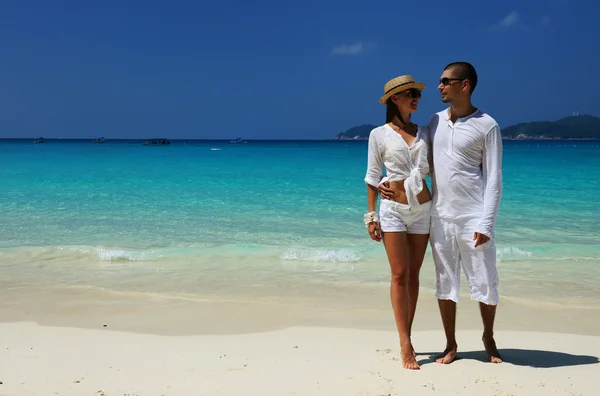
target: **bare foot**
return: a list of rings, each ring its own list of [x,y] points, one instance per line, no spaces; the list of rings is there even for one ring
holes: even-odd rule
[[[407,344],[403,349],[401,346],[402,364],[403,368],[414,370],[419,370],[420,366],[416,360],[416,356],[412,344]],[[406,353],[403,351],[409,351]]]
[[[487,355],[489,361],[493,363],[502,363],[503,361],[501,356],[496,346],[495,340],[493,338],[485,340],[487,339],[483,336],[482,339]]]
[[[452,346],[447,346],[445,350],[439,355],[436,358],[436,362],[439,363],[444,364],[448,364],[452,363],[455,359],[457,354],[457,346],[456,344]]]

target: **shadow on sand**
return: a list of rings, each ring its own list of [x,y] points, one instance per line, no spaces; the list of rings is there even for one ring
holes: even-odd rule
[[[525,366],[537,368],[552,368],[585,365],[596,364],[600,363],[599,357],[584,355],[574,355],[566,353],[551,351],[532,350],[522,349],[498,349],[505,363],[520,366]],[[478,351],[459,351],[456,360],[470,359],[487,363],[488,362],[485,350]],[[440,353],[419,353],[419,355],[431,355],[426,359],[418,361],[420,365],[431,363],[435,363],[435,357]]]

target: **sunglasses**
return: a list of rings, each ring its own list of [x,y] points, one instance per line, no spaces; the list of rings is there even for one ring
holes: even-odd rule
[[[440,84],[444,85],[445,86],[452,85],[450,84],[454,81],[463,81],[466,79],[460,78],[449,78],[445,77],[440,79]]]
[[[412,88],[400,93],[401,94],[405,94],[409,97],[414,99],[415,98],[421,98],[421,94],[422,95],[420,90],[413,88]]]

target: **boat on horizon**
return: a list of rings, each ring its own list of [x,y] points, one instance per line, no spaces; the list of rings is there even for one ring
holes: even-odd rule
[[[243,138],[239,137],[235,139],[230,141],[230,143],[235,143],[233,144],[240,143],[248,143],[245,141],[241,139]]]
[[[92,140],[92,143],[105,143],[105,138],[101,136],[98,137]]]
[[[45,143],[45,139],[43,137],[39,136],[37,137],[35,137],[33,141],[35,143]]]
[[[171,144],[169,140],[165,138],[153,138],[155,139],[150,139],[145,141],[143,144],[145,146],[154,146],[165,145],[169,145]]]

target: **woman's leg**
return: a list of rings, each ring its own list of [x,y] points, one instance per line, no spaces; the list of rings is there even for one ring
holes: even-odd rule
[[[408,331],[411,336],[412,325],[414,320],[418,300],[420,283],[419,281],[420,271],[428,244],[429,234],[407,234],[410,267],[408,284],[409,302],[409,310]]]
[[[391,278],[390,295],[396,323],[399,334],[402,360],[404,368],[413,369],[420,369],[414,355],[409,332],[409,311],[410,313],[409,297],[410,257],[407,236],[407,232],[383,232],[383,239],[391,270]]]

